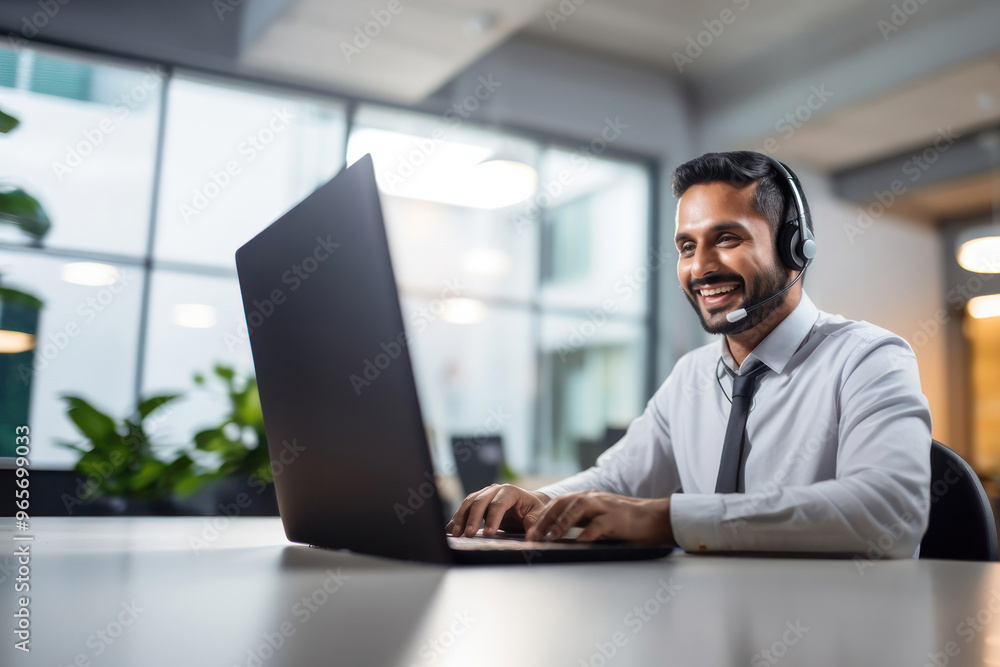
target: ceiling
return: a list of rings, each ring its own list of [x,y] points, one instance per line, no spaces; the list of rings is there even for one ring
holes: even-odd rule
[[[788,110],[788,87],[820,72],[837,80],[836,63],[849,61],[863,51],[877,56],[841,72],[840,97],[782,140],[780,158],[833,174],[930,144],[938,127],[965,133],[1000,123],[1000,38],[989,35],[993,48],[970,58],[947,57],[963,50],[963,39],[934,39],[933,28],[997,3],[993,0],[944,0],[921,3],[900,29],[886,33],[886,25],[900,5],[899,0],[727,0],[709,4],[695,0],[428,0],[173,0],[168,4],[135,3],[128,0],[92,0],[62,4],[45,27],[45,41],[195,68],[289,82],[317,89],[406,104],[417,104],[433,95],[485,54],[517,35],[571,50],[583,50],[658,71],[686,88],[694,119],[711,133],[723,126],[733,131],[715,134],[723,145],[761,148],[780,110]],[[957,202],[986,201],[983,174],[972,174],[951,185],[936,183],[907,194],[925,210],[957,211]],[[21,31],[24,18],[37,12],[37,0],[0,1],[0,30]],[[925,34],[909,53],[903,47],[923,30]],[[711,124],[729,113],[728,126]],[[884,75],[896,69],[902,72],[895,81]],[[766,123],[749,122],[753,111]]]

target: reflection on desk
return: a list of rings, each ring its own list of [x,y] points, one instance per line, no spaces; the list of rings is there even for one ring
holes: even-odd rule
[[[918,560],[878,561],[714,557],[676,554],[658,561],[562,565],[450,568],[392,561],[287,543],[277,518],[34,518],[30,568],[31,655],[14,650],[11,634],[15,596],[10,593],[16,573],[11,526],[5,523],[0,537],[8,546],[0,556],[1,614],[4,619],[3,665],[167,665],[268,667],[282,665],[560,665],[596,667],[618,665],[933,665],[1000,664],[1000,568],[998,564]]]

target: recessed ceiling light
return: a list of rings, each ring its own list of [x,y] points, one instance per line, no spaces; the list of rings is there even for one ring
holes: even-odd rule
[[[482,321],[485,317],[485,304],[481,301],[476,299],[462,298],[455,298],[444,301],[444,309],[441,316],[444,321],[456,324],[474,324]]]
[[[108,264],[92,262],[74,262],[63,265],[60,275],[62,280],[69,283],[85,286],[100,286],[111,285],[120,279],[120,273],[118,268]]]
[[[491,248],[475,248],[466,253],[462,260],[462,267],[466,272],[477,275],[496,277],[504,275],[510,270],[511,262],[510,256],[503,251]]]
[[[215,326],[217,322],[217,312],[215,308],[211,306],[203,304],[178,304],[173,307],[172,314],[172,321],[175,325],[190,328],[210,328]]]
[[[994,294],[975,297],[968,302],[967,306],[969,314],[972,318],[980,319],[1000,316],[1000,294]]]
[[[957,258],[959,265],[966,270],[979,273],[1000,273],[1000,236],[988,236],[972,239],[962,244],[959,248]]]

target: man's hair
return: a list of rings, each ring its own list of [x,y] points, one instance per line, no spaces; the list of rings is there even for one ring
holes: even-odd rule
[[[672,174],[672,193],[679,199],[691,186],[713,182],[724,182],[738,188],[757,183],[753,198],[754,210],[771,224],[773,244],[777,242],[778,232],[783,222],[796,216],[795,206],[790,189],[784,177],[763,154],[750,151],[734,151],[730,152],[708,153],[678,166]],[[808,204],[802,199],[808,217]],[[808,228],[812,231],[811,221]]]

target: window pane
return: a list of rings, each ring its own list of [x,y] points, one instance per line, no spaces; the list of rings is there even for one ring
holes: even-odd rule
[[[230,406],[226,396],[210,389],[222,386],[211,370],[216,363],[232,367],[241,375],[254,373],[238,282],[234,279],[156,269],[153,273],[145,361],[143,394],[182,393],[185,397],[172,404],[169,418],[163,421],[161,430],[163,439],[180,446],[192,446],[195,432],[218,425]],[[192,380],[195,373],[200,373],[208,379],[209,389],[197,387]]]
[[[546,152],[542,164],[543,189],[554,193],[546,202],[543,224],[541,303],[543,307],[583,309],[606,308],[610,299],[612,313],[642,315],[647,311],[647,286],[652,277],[648,241],[650,186],[647,170],[638,165],[554,149]],[[658,266],[657,270],[673,270],[672,266]]]
[[[572,472],[593,463],[594,452],[618,439],[622,430],[641,413],[645,401],[644,382],[646,329],[641,322],[574,318],[551,315],[543,317],[541,323],[540,392],[543,397],[540,409],[540,441],[541,459],[549,471]]]
[[[343,105],[335,102],[236,87],[219,82],[201,80],[180,75],[172,79],[168,97],[163,170],[157,222],[155,259],[220,266],[233,267],[236,249],[335,174],[342,167],[345,120]]]
[[[142,275],[140,267],[90,263],[83,265],[75,261],[45,256],[38,252],[0,251],[1,286],[31,295],[42,301],[35,332],[30,318],[18,318],[20,322],[10,323],[8,316],[9,298],[0,299],[0,329],[35,335],[33,360],[21,354],[0,354],[5,360],[0,366],[5,375],[0,381],[0,403],[6,407],[12,403],[23,405],[25,396],[30,392],[30,414],[28,423],[32,436],[32,464],[41,467],[69,467],[79,458],[75,452],[56,446],[56,441],[81,442],[81,437],[66,415],[66,403],[59,397],[69,394],[81,397],[118,420],[134,409],[135,361],[137,357],[138,326],[142,287]],[[8,357],[20,357],[15,363],[7,362]]]
[[[52,224],[42,241],[46,246],[77,250],[87,250],[135,257],[145,255],[150,208],[162,77],[155,70],[91,64],[23,49],[16,53],[0,49],[0,108],[22,121],[13,132],[0,136],[0,184],[19,187],[40,201]],[[21,242],[29,239],[10,225],[0,223],[0,240]]]
[[[458,318],[465,324],[453,323],[454,314],[444,300],[402,299],[403,312],[425,424],[431,433],[436,462],[446,473],[455,471],[450,438],[460,436],[501,435],[505,458],[513,470],[521,474],[533,468],[532,443],[535,370],[530,313],[520,309],[482,307],[475,317]]]
[[[348,148],[349,164],[369,152],[373,157],[393,258],[396,279],[404,292],[435,299],[444,285],[451,285],[463,296],[511,299],[526,303],[534,297],[537,281],[537,231],[532,227],[516,225],[512,217],[527,202],[538,180],[534,170],[538,149],[533,143],[500,133],[473,129],[462,125],[459,120],[366,107],[359,110]]]

